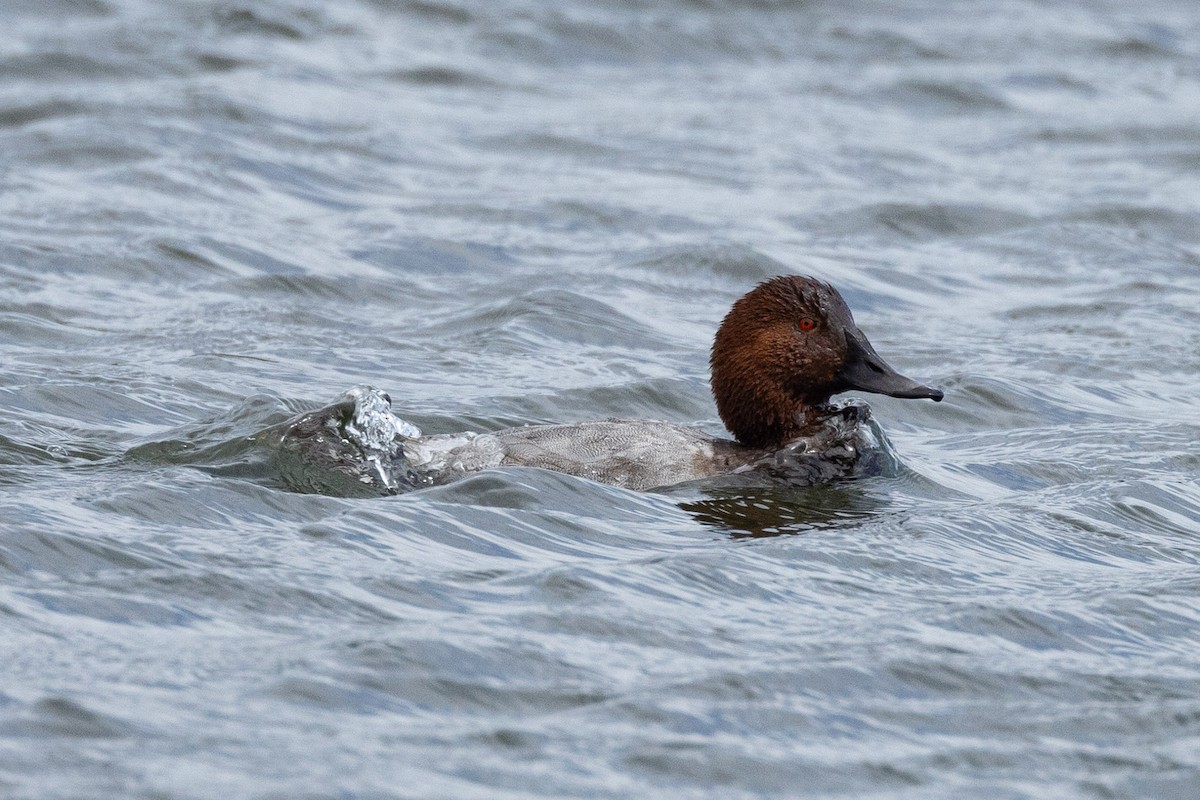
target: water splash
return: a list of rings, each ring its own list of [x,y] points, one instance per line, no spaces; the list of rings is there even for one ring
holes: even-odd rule
[[[422,435],[419,428],[391,413],[391,397],[385,393],[370,386],[357,386],[348,391],[343,397],[354,401],[353,417],[345,424],[345,432],[359,446],[367,450],[389,450],[396,438],[415,439]]]
[[[259,434],[258,441],[272,447],[278,475],[288,488],[298,491],[352,496],[392,494],[430,484],[429,480],[413,469],[405,455],[404,443],[421,438],[421,430],[392,413],[390,396],[374,387],[363,385],[352,388],[331,404],[303,414]]]

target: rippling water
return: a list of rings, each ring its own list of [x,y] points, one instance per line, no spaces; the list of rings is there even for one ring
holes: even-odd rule
[[[1200,12],[1193,2],[589,2],[8,0],[0,14],[0,793],[11,798],[494,798],[563,797],[1194,798],[1200,789],[1200,467]],[[727,306],[759,279],[786,272],[813,273],[838,285],[876,346],[898,369],[946,388],[942,405],[869,398],[903,465],[898,475],[804,489],[632,492],[537,470],[504,469],[396,498],[360,499],[286,493],[241,453],[238,439],[365,382],[389,391],[400,413],[430,433],[622,415],[720,427],[707,387],[707,346]]]

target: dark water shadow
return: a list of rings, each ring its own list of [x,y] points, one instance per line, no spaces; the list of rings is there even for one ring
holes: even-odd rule
[[[282,488],[271,449],[263,446],[262,433],[294,415],[298,409],[290,408],[277,398],[266,395],[254,395],[225,413],[166,431],[162,435],[135,445],[126,450],[122,459],[125,463],[149,466],[188,466],[215,476],[247,480],[264,485]]]
[[[856,524],[889,510],[892,504],[887,497],[871,491],[865,483],[852,480],[797,488],[723,487],[706,490],[701,497],[682,501],[678,505],[698,522],[726,533],[733,538],[754,538],[801,534],[820,529]]]

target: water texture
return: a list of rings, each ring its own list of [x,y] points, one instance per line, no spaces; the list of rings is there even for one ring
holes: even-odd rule
[[[0,762],[0,796],[15,798],[1051,798],[1196,798],[1200,776],[1200,7],[1185,0],[913,3],[360,0],[9,0],[0,6]],[[804,489],[734,488],[637,493],[538,470],[502,469],[397,497],[288,493],[245,451],[245,438],[365,383],[387,391],[401,416],[429,434],[624,415],[720,428],[706,382],[710,336],[732,301],[767,276],[810,272],[838,286],[879,352],[902,372],[946,388],[943,404],[868,398],[900,462],[888,475]]]

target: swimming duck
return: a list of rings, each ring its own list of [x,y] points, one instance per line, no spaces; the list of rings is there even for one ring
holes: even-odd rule
[[[614,419],[572,424],[531,425],[492,432],[422,436],[414,427],[391,414],[388,396],[367,387],[355,389],[334,404],[299,416],[259,435],[278,449],[281,475],[292,489],[329,492],[333,475],[347,488],[386,493],[448,482],[485,469],[506,466],[538,467],[640,490],[759,469],[807,484],[852,474],[878,444],[865,404],[830,405],[831,395],[854,389],[902,398],[943,399],[943,392],[897,373],[880,357],[854,321],[848,306],[835,288],[810,276],[779,276],[762,283],[734,303],[718,329],[710,355],[711,385],[719,416],[735,440],[714,437],[696,428],[658,421]]]

